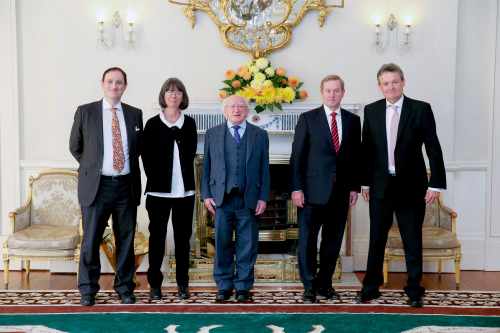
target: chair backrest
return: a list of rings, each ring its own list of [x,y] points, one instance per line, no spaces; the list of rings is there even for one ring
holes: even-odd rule
[[[77,188],[78,180],[76,171],[61,169],[54,169],[52,170],[43,171],[36,177],[30,177],[30,189],[29,194],[31,197],[31,224],[43,224],[73,226],[78,226],[81,219],[81,211],[78,200],[77,193]]]

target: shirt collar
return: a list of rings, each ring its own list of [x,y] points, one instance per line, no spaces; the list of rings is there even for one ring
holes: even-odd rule
[[[170,128],[175,126],[179,128],[179,129],[182,128],[184,121],[184,115],[181,113],[179,118],[177,119],[175,123],[170,123],[165,117],[162,111],[159,113],[161,121],[167,126]]]
[[[247,124],[246,120],[244,121],[240,124],[239,123],[240,129],[245,130],[246,128],[246,122]],[[227,124],[228,128],[233,129],[231,128],[235,125],[233,123],[228,120],[227,119]]]
[[[339,115],[340,111],[340,107],[336,108],[338,109],[332,110],[328,107],[328,106],[324,104],[323,106],[325,111],[328,117],[329,116],[330,116],[332,112],[335,112],[336,116]]]
[[[397,106],[397,110],[400,111],[402,110],[403,101],[404,99],[404,95],[402,95],[399,100],[394,103],[393,104],[386,100],[386,108],[388,108],[390,106]]]
[[[103,110],[110,110],[114,107],[104,98],[103,97],[102,102]],[[118,111],[122,111],[122,105],[120,101],[119,103],[114,106]]]

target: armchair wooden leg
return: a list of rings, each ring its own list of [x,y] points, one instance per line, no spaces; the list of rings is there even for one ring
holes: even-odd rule
[[[388,270],[389,262],[388,258],[384,258],[383,271],[384,286],[386,286],[388,282]]]
[[[5,289],[8,289],[9,279],[9,259],[5,259],[3,260],[4,266],[4,283]]]
[[[442,266],[442,260],[440,259],[439,258],[437,263],[438,267],[438,279],[441,280]]]
[[[26,276],[27,280],[29,280],[30,272],[30,260],[25,260],[25,264]]]
[[[461,259],[460,254],[459,254],[455,256],[455,273],[456,287],[457,291],[460,287],[461,273]]]

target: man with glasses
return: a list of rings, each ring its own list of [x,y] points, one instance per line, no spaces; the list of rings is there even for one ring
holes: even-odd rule
[[[236,289],[236,301],[241,302],[251,301],[250,291],[254,282],[254,266],[257,258],[258,228],[256,217],[265,211],[270,189],[269,162],[269,139],[266,131],[246,122],[249,110],[246,100],[240,96],[232,95],[224,100],[222,105],[226,122],[208,130],[205,137],[204,150],[204,160],[201,193],[205,206],[211,214],[215,215],[215,248],[214,277],[218,290],[216,301],[221,302],[228,300]],[[235,241],[233,244],[233,230],[235,234]]]

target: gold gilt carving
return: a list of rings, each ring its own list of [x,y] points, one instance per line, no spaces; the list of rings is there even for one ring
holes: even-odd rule
[[[289,43],[292,35],[292,29],[300,23],[308,11],[317,11],[319,26],[323,26],[328,15],[334,7],[344,8],[344,0],[188,0],[184,1],[168,0],[172,4],[184,6],[184,14],[190,22],[193,29],[196,23],[196,11],[202,11],[208,14],[220,31],[224,44],[228,47],[250,54],[255,58],[261,57],[285,46]]]

